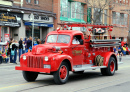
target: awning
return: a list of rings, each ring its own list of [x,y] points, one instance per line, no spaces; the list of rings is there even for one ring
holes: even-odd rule
[[[49,27],[53,27],[53,24],[41,23],[34,23],[34,26],[38,26]],[[32,22],[25,22],[24,25],[31,26],[32,26]]]

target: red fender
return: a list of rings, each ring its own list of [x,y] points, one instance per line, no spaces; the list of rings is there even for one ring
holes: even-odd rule
[[[104,52],[100,54],[103,58],[104,57],[103,65],[106,66],[108,66],[108,63],[111,56],[113,56],[115,58],[116,62],[117,65],[117,59],[116,55],[112,52]]]
[[[73,63],[72,57],[68,55],[64,54],[60,54],[56,55],[54,58],[53,56],[54,60],[53,61],[55,62],[51,63],[51,67],[52,65],[51,70],[52,71],[57,71],[59,68],[61,64],[64,60],[67,60],[68,64],[69,62],[71,66],[71,71],[73,68],[72,64],[73,66],[72,62]]]

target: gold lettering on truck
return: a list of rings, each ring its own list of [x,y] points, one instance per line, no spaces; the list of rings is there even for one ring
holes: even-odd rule
[[[81,55],[82,54],[82,50],[73,50],[72,53],[74,56],[77,55]]]

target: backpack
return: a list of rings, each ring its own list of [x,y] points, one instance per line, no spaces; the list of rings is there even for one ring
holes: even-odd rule
[[[11,48],[11,55],[15,55],[15,48],[13,51]]]

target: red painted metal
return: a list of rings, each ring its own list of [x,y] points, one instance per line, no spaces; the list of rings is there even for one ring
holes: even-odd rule
[[[26,53],[22,55],[21,56],[20,63],[20,67],[16,67],[16,70],[31,71],[49,73],[54,72],[58,70],[60,66],[63,61],[67,61],[70,65],[71,69],[71,71],[75,71],[73,70],[73,66],[80,65],[90,64],[94,64],[95,60],[95,57],[98,55],[102,55],[100,56],[104,57],[103,66],[108,66],[108,63],[111,56],[114,56],[113,49],[113,47],[104,47],[94,48],[89,46],[94,43],[90,43],[91,37],[90,35],[85,36],[87,37],[85,40],[84,36],[85,37],[81,31],[69,30],[59,30],[57,31],[53,31],[49,33],[48,34],[46,38],[45,44],[38,45],[33,47],[32,50],[32,52]],[[70,42],[68,43],[47,43],[47,39],[49,35],[69,35],[70,37]],[[93,28],[113,28],[112,26],[108,25],[109,26],[101,25],[83,24],[78,24],[68,23],[67,26],[72,28],[73,27],[89,27],[89,26]],[[80,35],[82,40],[83,40],[84,44],[82,45],[72,44],[73,38],[73,37],[77,35]],[[60,74],[61,79],[65,79],[66,75],[66,67],[64,66],[63,65],[61,69],[60,67],[61,76]],[[63,51],[63,53],[59,53],[54,47],[56,47],[60,48],[61,51]],[[44,68],[44,65],[50,65],[51,67],[50,69]],[[28,58],[25,60],[23,60],[23,55],[24,55]],[[46,56],[48,57],[48,61],[46,61],[44,60]],[[61,24],[59,25],[63,26],[66,24]],[[115,58],[117,61],[116,57],[115,55]],[[98,44],[100,43],[95,43]]]
[[[115,67],[114,62],[113,60],[110,64],[110,68],[111,72],[113,72]]]
[[[64,65],[60,67],[60,72],[59,70],[60,74],[59,72],[60,79],[64,80],[67,76],[67,70],[66,65],[65,67]]]

